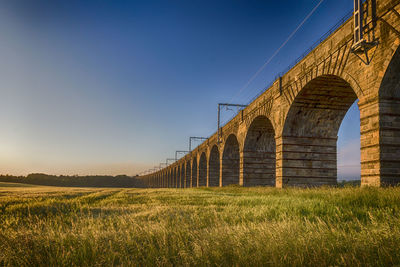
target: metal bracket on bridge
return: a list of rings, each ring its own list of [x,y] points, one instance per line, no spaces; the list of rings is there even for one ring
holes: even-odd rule
[[[247,105],[238,104],[222,103],[218,103],[218,115],[217,122],[218,126],[217,133],[217,143],[220,143],[220,118],[221,106],[223,106],[227,108],[227,111],[229,107],[243,108],[247,107]]]
[[[376,40],[372,42],[366,42],[365,40],[352,47],[351,52],[357,56],[364,64],[369,65],[371,62],[375,54],[376,51],[376,49],[370,57],[369,52],[373,47],[375,47],[380,43]],[[362,57],[363,55],[364,57],[364,58]]]
[[[203,137],[189,137],[189,152],[193,151],[192,150],[191,147],[192,149],[192,141],[195,140],[206,140],[209,138]]]
[[[178,154],[184,154],[185,155],[191,151],[185,151],[179,150],[175,152],[175,161],[179,160],[178,159]]]
[[[174,158],[167,158],[166,161],[166,166],[171,165],[167,162],[171,161],[175,162],[177,160]]]
[[[351,47],[351,52],[357,56],[364,64],[369,65],[375,55],[376,49],[370,57],[369,52],[372,48],[377,46],[379,42],[375,39],[371,41],[364,40],[364,24],[363,26],[364,20],[364,9],[365,5],[364,5],[362,0],[355,0],[354,3],[354,44],[352,48]],[[376,21],[376,3],[372,0],[372,22]]]

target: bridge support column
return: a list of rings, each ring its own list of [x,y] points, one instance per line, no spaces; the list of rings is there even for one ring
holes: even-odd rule
[[[364,186],[382,186],[395,185],[400,183],[400,99],[392,98],[380,98],[376,97],[375,99],[362,101],[359,102],[361,124],[360,128],[361,136],[361,184]]]
[[[240,158],[239,159],[239,185],[242,186],[244,185],[244,156],[245,156],[243,151],[239,151]]]
[[[222,183],[223,167],[222,169],[223,160],[222,153],[220,153],[219,158],[219,187],[222,187]]]

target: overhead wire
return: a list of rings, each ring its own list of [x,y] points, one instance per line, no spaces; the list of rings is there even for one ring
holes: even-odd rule
[[[272,60],[281,50],[291,39],[304,24],[312,15],[318,8],[322,3],[325,0],[320,0],[319,2],[303,20],[296,28],[281,45],[272,55],[256,72],[240,89],[235,95],[233,95],[229,101],[232,101],[233,99],[241,94],[243,90],[245,90],[254,80],[264,69]]]

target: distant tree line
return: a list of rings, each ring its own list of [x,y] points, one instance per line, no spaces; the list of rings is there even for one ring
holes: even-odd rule
[[[144,187],[143,183],[136,177],[131,177],[126,175],[108,176],[97,175],[93,176],[69,176],[61,175],[59,176],[40,173],[34,173],[24,176],[0,175],[0,182],[23,183],[37,185],[57,186],[70,187],[120,187],[125,188],[140,187]]]

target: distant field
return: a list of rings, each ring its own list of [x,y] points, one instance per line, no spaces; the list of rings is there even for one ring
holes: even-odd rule
[[[206,189],[101,189],[28,186],[0,184],[0,266],[15,266],[59,265],[66,266],[77,265],[96,266],[127,265],[146,266],[150,265],[169,266],[184,265],[189,266],[258,266],[262,265],[281,266],[332,266],[336,265],[353,266],[388,266],[400,264],[400,188],[375,189],[370,188],[277,189],[271,188],[244,188],[234,187]]]
[[[17,183],[16,183],[0,182],[0,190],[3,187],[34,187],[34,185],[25,184]]]

